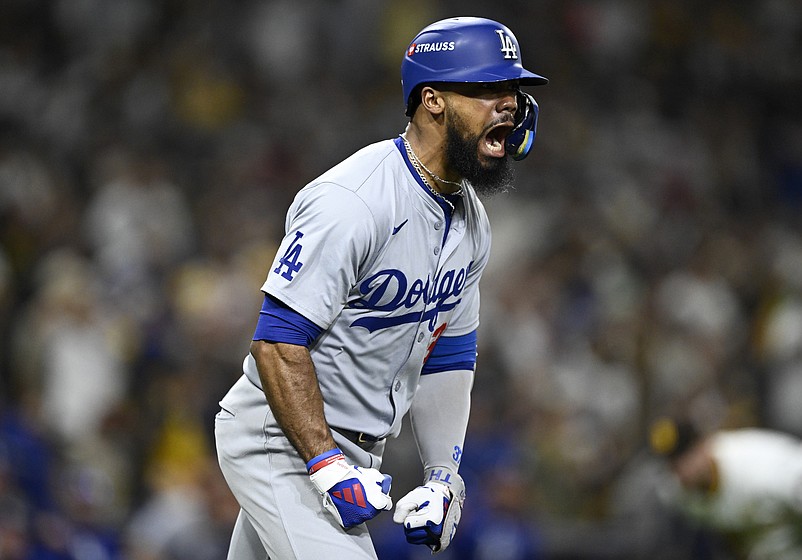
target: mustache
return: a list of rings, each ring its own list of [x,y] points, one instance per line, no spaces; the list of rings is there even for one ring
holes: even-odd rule
[[[494,128],[500,125],[505,125],[509,124],[514,126],[515,122],[514,116],[508,114],[494,120],[488,125],[483,129],[483,133],[487,133]]]

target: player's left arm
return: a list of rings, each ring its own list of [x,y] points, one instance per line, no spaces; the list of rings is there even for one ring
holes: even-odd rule
[[[398,501],[393,521],[403,524],[407,541],[413,544],[425,544],[435,552],[440,552],[448,547],[456,531],[465,497],[465,486],[458,472],[469,417],[476,351],[475,332],[461,337],[441,337],[427,362],[428,370],[424,369],[410,412],[410,420],[424,469],[424,483]]]
[[[447,318],[434,332],[444,331],[434,342],[423,364],[419,385],[410,409],[410,419],[426,475],[425,483],[429,481],[430,473],[439,468],[456,476],[461,458],[471,404],[470,394],[472,389],[477,358],[480,297],[479,285],[482,274],[489,260],[490,246],[490,233],[483,212],[477,222],[484,224],[484,234],[478,234],[473,261],[468,268],[467,278],[458,303]]]
[[[479,282],[489,259],[491,240],[489,225],[483,207],[474,205],[469,212],[473,218],[474,259],[469,267],[465,285],[458,304],[444,325],[445,331],[435,342],[425,362],[417,390],[410,409],[410,420],[424,469],[424,483],[398,501],[394,515],[394,522],[403,524],[407,541],[414,544],[426,544],[435,553],[445,550],[450,544],[460,520],[465,494],[464,482],[458,473],[468,422],[477,352],[477,331],[479,323]]]
[[[437,479],[436,475],[428,475],[436,469],[442,469],[445,474],[458,472],[470,411],[472,389],[477,355],[477,334],[475,330],[460,336],[441,336],[437,341],[423,367],[418,389],[410,409],[410,420],[424,470],[427,474],[426,482]]]
[[[412,406],[410,419],[424,468],[424,483],[398,501],[393,519],[397,523],[403,524],[408,543],[428,545],[435,554],[446,549],[453,538],[460,520],[465,494],[464,484],[458,472],[470,409],[470,392],[473,382],[473,371],[457,370],[422,376],[419,389]]]

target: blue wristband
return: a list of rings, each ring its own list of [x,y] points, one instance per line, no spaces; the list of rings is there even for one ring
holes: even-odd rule
[[[339,455],[344,457],[341,450],[337,447],[334,448],[315,457],[306,463],[306,467],[310,474],[334,461],[332,459]],[[320,466],[319,463],[325,463]]]

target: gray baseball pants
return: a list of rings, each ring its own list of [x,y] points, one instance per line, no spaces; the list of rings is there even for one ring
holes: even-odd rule
[[[364,524],[346,531],[323,507],[321,497],[309,478],[306,466],[279,427],[261,389],[255,386],[243,375],[232,387],[220,403],[221,409],[215,417],[215,436],[219,463],[224,476],[241,509],[232,534],[228,560],[318,560],[322,558],[346,558],[354,560],[377,560],[376,554],[367,528]],[[335,440],[351,464],[367,467],[380,468],[384,442],[379,443],[369,452],[334,432]]]

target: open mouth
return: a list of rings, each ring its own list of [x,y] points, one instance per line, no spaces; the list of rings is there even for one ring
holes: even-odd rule
[[[507,136],[511,131],[513,127],[513,122],[504,122],[492,126],[489,131],[485,134],[483,145],[485,154],[491,157],[504,157],[505,153],[505,141]]]

